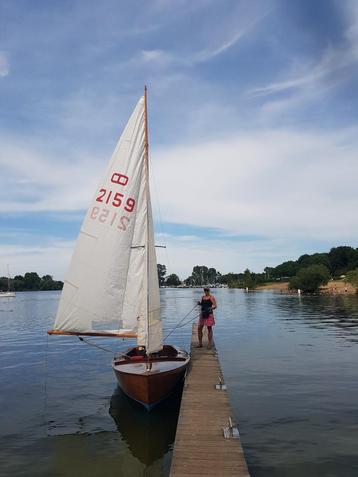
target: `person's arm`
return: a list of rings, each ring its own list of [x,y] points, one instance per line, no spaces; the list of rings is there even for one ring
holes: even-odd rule
[[[214,296],[211,296],[212,304],[212,309],[216,309],[217,307],[216,298],[215,300]]]

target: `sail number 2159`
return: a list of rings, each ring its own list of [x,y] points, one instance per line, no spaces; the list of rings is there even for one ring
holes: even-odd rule
[[[99,194],[96,198],[96,201],[101,203],[110,204],[115,207],[119,207],[122,205],[124,198],[124,194],[103,188],[99,189]],[[114,172],[111,177],[111,182],[118,185],[122,186],[126,186],[128,182],[129,178],[125,175],[120,173]],[[132,197],[125,200],[124,210],[128,212],[132,212],[135,205],[135,201]]]
[[[113,205],[115,207],[119,207],[122,205],[124,194],[123,194],[102,188],[99,190],[99,194],[96,199],[97,202],[100,202]],[[124,210],[131,212],[133,211],[135,204],[135,200],[132,198],[128,198],[125,202]]]

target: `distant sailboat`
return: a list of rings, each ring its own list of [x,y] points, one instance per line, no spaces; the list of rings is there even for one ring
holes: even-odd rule
[[[159,290],[149,183],[148,137],[147,118],[147,92],[145,88],[145,94],[138,102],[126,126],[84,219],[69,269],[66,276],[54,328],[48,334],[97,336],[127,338],[137,338],[137,345],[113,361],[113,368],[119,383],[125,393],[149,409],[170,394],[184,375],[190,357],[185,351],[170,345],[163,345]]]
[[[16,296],[16,292],[12,290],[11,289],[11,278],[10,274],[9,265],[7,265],[7,275],[8,273],[7,282],[7,291],[0,291],[0,298],[9,298],[14,297]]]

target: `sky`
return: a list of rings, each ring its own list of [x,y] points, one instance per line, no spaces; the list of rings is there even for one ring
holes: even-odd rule
[[[68,0],[56,1],[0,0],[0,275],[5,274],[8,263],[12,275],[33,271],[63,280],[84,215],[116,143],[144,87],[148,85],[151,185],[157,244],[168,247],[157,251],[158,261],[184,280],[196,264],[214,267],[222,273],[240,272],[247,268],[256,272],[307,253],[324,252],[337,245],[358,246],[357,198],[358,156],[358,3],[354,0],[195,0]]]

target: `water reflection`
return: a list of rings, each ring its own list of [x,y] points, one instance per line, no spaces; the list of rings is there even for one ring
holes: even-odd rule
[[[358,299],[354,296],[337,295],[303,296],[299,297],[286,295],[287,296],[281,296],[279,300],[275,300],[275,307],[281,320],[289,322],[294,321],[307,325],[311,328],[321,330],[333,331],[341,338],[353,343],[358,342]]]
[[[159,406],[149,413],[144,407],[130,399],[118,387],[112,396],[110,403],[109,413],[115,422],[122,437],[126,442],[130,450],[132,455],[139,459],[144,465],[149,466],[162,457],[171,449],[174,442],[182,389],[181,385],[176,392]]]

